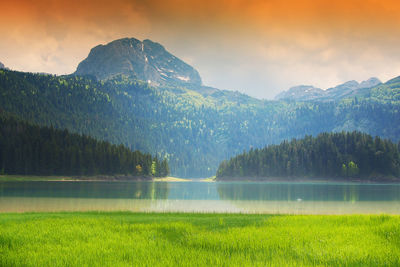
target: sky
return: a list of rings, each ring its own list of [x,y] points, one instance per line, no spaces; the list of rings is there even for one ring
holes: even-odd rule
[[[118,38],[133,37],[141,40],[148,39],[160,43],[170,52],[194,67],[199,71],[204,84],[222,89],[236,90],[258,98],[271,99],[280,92],[296,85],[312,85],[325,89],[350,80],[362,81],[375,76],[384,81],[400,75],[400,1],[396,0],[111,0],[71,0],[67,1],[55,0],[0,0],[0,62],[12,69],[22,71],[67,74],[74,72],[79,62],[86,58],[91,48],[99,44],[105,44]]]

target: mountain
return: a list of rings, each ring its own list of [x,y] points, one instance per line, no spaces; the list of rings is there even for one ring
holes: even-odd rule
[[[0,113],[4,111],[12,113],[25,120],[44,126],[52,126],[59,129],[67,128],[72,132],[88,135],[117,144],[123,144],[131,149],[151,153],[168,160],[172,175],[187,177],[201,177],[213,175],[220,160],[231,154],[240,152],[258,138],[242,139],[242,134],[233,132],[237,125],[244,123],[240,131],[247,131],[246,119],[250,114],[244,107],[262,106],[262,101],[236,92],[227,93],[221,90],[206,97],[196,91],[179,87],[155,88],[144,82],[117,78],[106,81],[98,81],[92,77],[86,77],[73,75],[61,76],[27,73],[3,70],[0,75]]]
[[[310,100],[317,99],[323,96],[325,92],[321,89],[313,86],[307,85],[301,85],[299,86],[291,87],[288,91],[284,91],[278,94],[275,98],[277,100],[292,100],[305,101]]]
[[[363,81],[360,83],[359,88],[371,88],[376,86],[382,83],[378,78],[373,77],[367,80],[368,81]]]
[[[285,139],[300,138],[307,134],[316,135],[322,132],[360,131],[390,139],[397,142],[400,138],[400,77],[371,89],[370,94],[363,97],[346,99],[338,102],[312,102],[262,101],[238,93],[221,91],[205,96],[195,91],[180,87],[160,88],[138,81],[116,79],[100,82],[93,78],[73,75],[65,76],[25,73],[6,70],[0,70],[0,112],[7,112],[15,114],[25,120],[44,126],[52,126],[59,129],[66,128],[72,132],[88,135],[117,144],[123,144],[133,150],[139,150],[168,160],[172,174],[181,177],[207,177],[215,174],[219,162],[251,148],[259,148],[269,144],[276,144]]]
[[[301,86],[291,87],[288,91],[284,91],[279,94],[274,98],[277,100],[283,100],[306,101],[337,101],[349,97],[360,96],[369,92],[369,88],[370,89],[382,83],[379,79],[373,77],[367,80],[360,83],[354,80],[346,82],[342,84],[335,87],[324,90],[310,86]]]
[[[134,38],[124,38],[109,43],[105,45],[100,45],[93,48],[86,59],[79,64],[75,73],[77,75],[92,75],[101,80],[107,80],[122,75],[147,82],[154,86],[169,84],[173,84],[184,85],[188,84],[200,86],[202,83],[199,73],[192,67],[168,52],[162,45],[148,40],[140,41]]]
[[[221,90],[194,83],[166,80],[158,86],[128,74],[104,73],[105,80],[90,74],[80,75],[76,74],[63,76],[27,73],[7,70],[0,70],[0,112],[8,112],[14,114],[24,120],[43,126],[52,126],[58,129],[67,128],[70,132],[88,135],[117,144],[122,144],[133,150],[139,150],[168,160],[172,175],[183,177],[205,177],[214,175],[220,162],[251,148],[259,148],[293,138],[301,138],[305,135],[316,135],[322,132],[349,131],[356,130],[396,141],[400,140],[400,77],[368,89],[362,94],[357,94],[357,98],[351,95],[335,101],[264,101],[236,92]],[[110,56],[120,57],[125,48],[121,52],[117,50],[110,52]],[[167,59],[165,63],[160,59],[159,64],[169,64]],[[97,57],[90,56],[95,62]],[[93,70],[99,69],[93,64]],[[316,92],[321,91],[308,88]]]
[[[4,69],[5,68],[4,63],[3,65],[0,61],[0,69]]]

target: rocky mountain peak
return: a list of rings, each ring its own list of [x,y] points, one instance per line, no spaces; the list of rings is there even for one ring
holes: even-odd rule
[[[202,84],[200,76],[194,68],[168,52],[161,44],[148,40],[141,41],[134,38],[126,38],[113,41],[105,45],[98,45],[91,50],[87,58],[80,63],[77,68],[75,74],[80,75],[93,75],[100,80],[106,80],[121,75],[145,81],[155,86],[169,84],[185,84],[200,85]]]
[[[289,100],[307,100],[311,98],[317,98],[323,94],[323,90],[310,85],[301,85],[299,86],[295,86],[290,88],[289,90],[282,92],[275,97],[276,100],[284,99]]]

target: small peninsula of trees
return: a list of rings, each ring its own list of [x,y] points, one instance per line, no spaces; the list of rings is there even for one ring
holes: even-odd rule
[[[300,140],[285,141],[278,145],[271,145],[261,149],[253,149],[221,163],[217,171],[216,177],[220,180],[228,179],[253,178],[257,179],[271,177],[280,178],[309,178],[350,179],[378,180],[382,178],[400,178],[400,157],[399,148],[400,144],[395,144],[388,140],[358,132],[352,132],[350,133],[342,132],[340,133],[324,133],[320,134],[316,137],[308,136]]]
[[[104,141],[100,141],[88,136],[70,133],[66,130],[59,130],[52,127],[41,127],[24,122],[10,116],[0,115],[0,174],[39,175],[125,175],[141,177],[163,177],[169,175],[169,167],[166,160],[160,160],[156,157],[136,151],[132,151],[123,145],[114,145]]]

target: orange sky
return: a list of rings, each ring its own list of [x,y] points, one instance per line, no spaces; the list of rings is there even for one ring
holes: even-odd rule
[[[353,79],[364,80],[372,76],[385,80],[400,75],[400,1],[388,0],[241,0],[133,0],[96,1],[88,0],[54,1],[48,0],[26,1],[0,1],[0,62],[13,69],[26,71],[55,73],[60,74],[73,72],[80,61],[86,57],[91,47],[123,37],[132,37],[160,42],[171,52],[198,69],[205,84],[224,89],[235,89],[258,97],[271,98],[279,92],[297,84],[311,84],[325,88]]]

